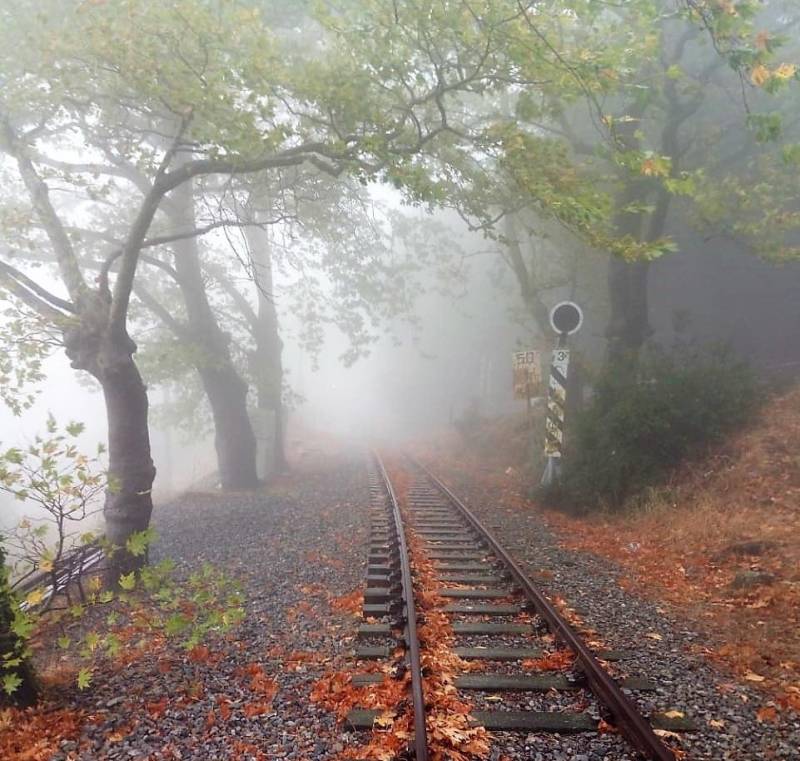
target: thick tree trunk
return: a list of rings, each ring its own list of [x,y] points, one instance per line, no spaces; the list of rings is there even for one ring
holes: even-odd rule
[[[99,379],[103,390],[108,418],[109,470],[111,481],[106,497],[104,512],[107,539],[115,546],[122,548],[130,535],[147,529],[152,511],[152,486],[156,471],[151,457],[148,422],[149,405],[145,386],[131,355],[103,368]],[[122,550],[112,556],[113,575],[126,573],[144,564],[144,558],[135,558]]]
[[[108,302],[96,294],[91,301],[87,300],[79,323],[64,332],[66,352],[74,368],[89,371],[101,384],[106,406],[108,429],[109,486],[107,490],[104,509],[106,539],[117,549],[109,558],[109,579],[115,581],[119,576],[144,565],[146,556],[135,557],[125,551],[125,543],[132,533],[147,529],[152,511],[152,487],[156,472],[151,456],[148,421],[149,407],[146,388],[133,358],[137,346],[124,330],[113,332],[107,328]]]
[[[256,466],[257,445],[247,407],[248,386],[237,371],[230,353],[229,338],[221,329],[208,301],[203,276],[197,239],[193,237],[173,243],[176,270],[188,317],[188,336],[198,349],[198,360],[196,366],[211,407],[215,430],[215,444],[221,485],[224,490],[247,490],[257,488],[259,482]],[[173,193],[167,210],[177,225],[191,229],[195,226],[194,206],[191,183],[186,183]]]
[[[257,442],[247,408],[248,386],[230,366],[212,367],[207,364],[197,367],[212,410],[215,429],[215,445],[221,486],[226,491],[255,489],[259,483],[256,467]]]
[[[609,263],[608,280],[611,313],[607,330],[608,348],[608,357],[610,361],[618,361],[625,357],[636,357],[652,332],[649,321],[648,288],[649,262],[628,262],[612,256]]]
[[[650,263],[645,261],[629,263],[612,256],[608,276],[611,313],[607,332],[609,361],[621,361],[626,357],[635,363],[644,344],[653,332],[649,320],[648,282]],[[617,218],[617,230],[622,235],[629,235],[638,241],[654,242],[664,235],[672,196],[660,184],[653,190],[646,179],[629,181],[619,200],[618,208],[624,209],[633,202],[655,197],[655,207],[651,214],[620,212]],[[673,94],[673,109],[669,112],[661,134],[660,153],[671,158],[673,175],[678,174],[680,158],[677,134],[684,120],[696,110],[699,101],[684,108],[675,107],[674,93],[675,85],[672,81],[667,87]],[[634,128],[639,123],[633,119],[623,131],[621,137],[628,148],[638,148],[641,143]]]

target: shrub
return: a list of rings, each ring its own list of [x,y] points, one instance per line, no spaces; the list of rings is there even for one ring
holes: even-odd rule
[[[645,356],[637,363],[625,362],[606,368],[597,379],[594,396],[587,409],[577,415],[567,455],[562,483],[552,496],[557,503],[577,513],[599,507],[617,509],[637,498],[646,488],[660,484],[672,469],[682,461],[747,421],[756,407],[759,397],[758,384],[750,368],[724,350],[710,350],[703,353],[690,354],[685,351],[670,353],[655,351]]]
[[[19,630],[18,603],[12,593],[5,564],[5,555],[2,542],[0,539],[0,705],[8,701],[11,695],[14,701],[22,705],[31,705],[38,697],[38,686],[31,667],[28,655],[24,633]]]
[[[104,588],[102,563],[81,574],[74,560],[88,549],[101,548],[107,557],[120,550],[84,528],[83,521],[97,509],[104,490],[113,488],[97,457],[89,458],[78,449],[76,441],[84,427],[74,422],[62,428],[49,418],[46,436],[37,436],[29,447],[0,450],[0,490],[37,509],[35,517],[25,517],[17,526],[0,533],[0,702],[30,703],[36,698],[37,686],[31,667],[31,652],[46,639],[55,639],[60,648],[71,651],[78,666],[77,685],[82,690],[90,686],[94,668],[101,659],[118,655],[125,639],[135,632],[144,650],[162,639],[178,640],[188,651],[215,634],[223,634],[239,623],[244,616],[243,599],[239,583],[208,565],[184,579],[174,572],[174,564],[168,560],[119,577],[117,588]],[[145,556],[156,532],[150,529],[130,535],[123,549],[132,556]],[[14,563],[6,565],[4,546],[14,550]],[[12,566],[17,577],[13,585],[8,578]]]

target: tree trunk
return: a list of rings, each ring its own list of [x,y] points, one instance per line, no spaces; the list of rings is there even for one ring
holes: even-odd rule
[[[611,312],[607,330],[608,348],[608,357],[610,361],[618,361],[625,357],[636,357],[652,332],[649,321],[648,288],[649,262],[627,262],[612,255],[609,264],[608,281]]]
[[[246,235],[253,260],[255,280],[258,292],[258,309],[254,334],[256,349],[253,359],[258,396],[257,403],[260,409],[272,411],[274,420],[273,467],[277,473],[289,469],[285,451],[284,420],[284,408],[282,396],[283,382],[282,353],[283,344],[280,338],[277,312],[275,302],[270,242],[267,231],[257,227],[248,227]]]
[[[148,421],[149,407],[146,388],[133,358],[137,346],[124,330],[113,332],[107,328],[108,302],[98,294],[85,304],[79,324],[71,326],[64,334],[66,352],[74,368],[89,371],[101,384],[105,400],[108,428],[109,485],[106,491],[104,510],[106,539],[117,549],[109,557],[109,579],[114,582],[118,577],[144,565],[147,556],[136,557],[125,551],[125,543],[132,533],[147,530],[152,512],[152,487],[156,472],[151,456]]]
[[[609,267],[609,292],[611,304],[611,314],[607,332],[609,361],[620,361],[627,357],[635,363],[643,345],[653,332],[649,322],[648,280],[650,263],[645,261],[629,263],[612,256]],[[661,184],[653,191],[646,179],[629,180],[619,200],[618,208],[623,209],[631,203],[655,196],[655,208],[647,217],[641,212],[620,212],[617,218],[617,230],[622,235],[629,235],[638,241],[654,242],[664,235],[672,197]],[[676,107],[675,82],[668,84],[668,90],[673,93],[671,98],[672,108],[668,113],[661,134],[660,153],[671,158],[673,176],[678,175],[680,160],[678,134],[682,123],[697,109],[700,101],[683,108]],[[640,148],[640,140],[634,128],[639,122],[634,120],[622,127],[621,137],[627,148]]]
[[[537,330],[543,337],[549,333],[549,310],[541,298],[539,285],[535,280],[529,267],[525,262],[520,235],[515,213],[510,213],[505,216],[505,234],[510,264],[518,285],[523,303]]]
[[[206,364],[197,368],[210,404],[215,428],[215,445],[221,486],[226,491],[255,489],[259,484],[256,465],[257,442],[247,408],[248,387],[232,366],[212,367]]]
[[[152,512],[152,486],[156,472],[151,456],[148,421],[149,406],[146,389],[133,357],[129,355],[104,364],[99,377],[105,400],[108,423],[109,486],[107,490],[104,508],[106,538],[115,547],[124,548],[127,540],[133,533],[147,530]],[[143,565],[147,556],[135,557],[120,548],[110,559],[110,575],[113,580]]]
[[[234,365],[229,346],[230,339],[221,329],[208,301],[201,265],[199,244],[195,236],[173,243],[175,269],[187,312],[189,337],[199,350],[196,366],[211,407],[215,430],[215,444],[221,485],[224,490],[247,490],[257,488],[259,482],[256,466],[256,440],[247,408],[248,385],[240,376]],[[193,229],[195,225],[193,190],[190,182],[174,190],[166,210],[179,228]]]

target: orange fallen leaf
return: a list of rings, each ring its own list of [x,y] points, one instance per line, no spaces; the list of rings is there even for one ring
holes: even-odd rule
[[[765,706],[756,711],[756,718],[761,723],[773,723],[777,721],[778,713],[777,709],[772,706]]]

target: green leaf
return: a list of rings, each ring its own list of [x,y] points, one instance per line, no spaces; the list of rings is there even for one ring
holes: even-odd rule
[[[180,613],[175,613],[166,620],[164,627],[165,633],[169,636],[176,636],[186,629],[190,622],[190,621],[187,617]]]
[[[129,553],[136,557],[140,557],[144,555],[148,547],[156,537],[155,529],[149,528],[145,530],[133,533],[126,541],[126,548]]]
[[[135,588],[136,582],[136,575],[135,571],[130,572],[130,573],[120,576],[119,581],[119,585],[123,590],[127,591],[131,591]]]
[[[73,421],[68,424],[65,429],[68,434],[73,437],[77,437],[82,434],[85,429],[85,425],[82,423]]]
[[[94,652],[97,648],[100,641],[99,635],[95,632],[89,632],[85,637],[85,644],[90,652]]]
[[[77,677],[77,684],[78,688],[82,691],[86,689],[91,685],[92,679],[92,673],[90,669],[86,667],[79,669]]]
[[[2,679],[3,690],[8,695],[13,695],[22,683],[22,679],[17,674],[12,672],[4,675]]]

